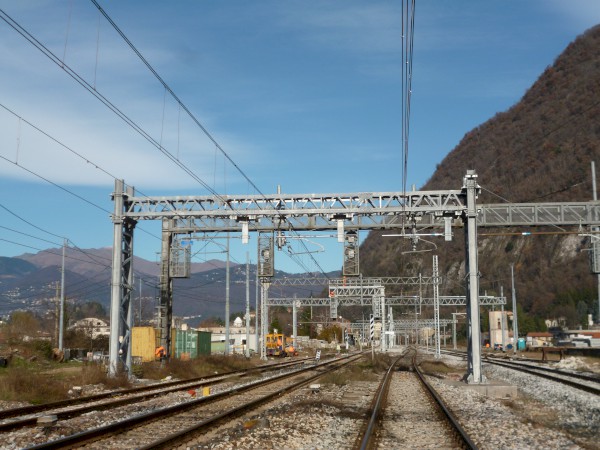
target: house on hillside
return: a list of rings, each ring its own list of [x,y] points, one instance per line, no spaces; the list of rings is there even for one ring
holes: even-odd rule
[[[104,320],[96,318],[85,318],[76,322],[68,329],[73,330],[81,331],[93,339],[95,339],[101,336],[110,336],[110,327]]]
[[[531,348],[547,346],[552,346],[553,342],[554,335],[549,332],[529,332],[526,336],[526,347]]]

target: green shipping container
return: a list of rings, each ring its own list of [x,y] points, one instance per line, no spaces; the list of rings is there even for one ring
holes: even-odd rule
[[[182,330],[176,329],[174,335],[174,357],[181,359],[193,359],[198,357],[198,332],[195,330]]]
[[[211,355],[211,333],[203,331],[198,331],[198,355]]]

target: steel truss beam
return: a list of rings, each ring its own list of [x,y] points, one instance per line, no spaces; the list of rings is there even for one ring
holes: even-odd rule
[[[311,231],[337,230],[338,220],[344,221],[344,230],[399,229],[407,223],[396,219],[400,216],[416,217],[416,228],[434,225],[444,226],[443,217],[459,217],[466,208],[466,199],[463,191],[416,191],[403,196],[399,193],[329,194],[322,196],[312,194],[260,196],[140,197],[130,197],[124,216],[136,220],[156,220],[164,217],[176,220],[177,233],[199,232],[241,232],[243,227],[255,232],[280,230]],[[522,204],[491,204],[478,206],[478,227],[513,226],[584,225],[600,225],[600,202],[565,202],[561,203]]]
[[[162,230],[179,234],[201,232],[240,232],[244,238],[249,232],[288,231],[356,230],[403,229],[408,221],[400,218],[407,218],[415,229],[433,225],[444,227],[451,219],[461,218],[465,229],[468,307],[469,312],[468,383],[480,383],[484,381],[481,371],[478,310],[479,306],[477,248],[477,227],[559,225],[600,226],[600,201],[586,202],[498,205],[476,205],[477,195],[480,189],[476,182],[477,176],[474,171],[468,171],[461,190],[363,193],[345,194],[284,194],[244,196],[221,196],[136,197],[133,188],[124,193],[124,182],[116,179],[114,195],[115,211],[113,217],[114,231],[111,311],[110,372],[116,371],[120,360],[129,370],[131,363],[129,331],[131,324],[132,261],[133,230],[138,220],[172,219],[175,230]],[[413,284],[423,283],[423,279],[415,276]],[[447,228],[444,234],[449,235]]]
[[[298,306],[331,306],[331,298],[299,298],[285,297],[283,298],[269,298],[267,306]],[[423,298],[419,299],[419,296],[393,296],[384,298],[386,306],[434,306],[435,298]],[[372,298],[348,297],[339,297],[337,300],[337,306],[355,306],[359,305],[368,306],[372,303]],[[439,306],[464,306],[468,303],[466,296],[439,296]],[[506,305],[506,297],[484,296],[480,296],[480,306],[491,306]]]
[[[385,288],[382,286],[361,286],[363,287],[349,286],[344,287],[342,286],[329,286],[329,296],[332,298],[355,297],[362,297],[360,296],[370,297],[376,295],[380,295]]]
[[[406,319],[394,319],[393,326],[395,331],[402,330],[410,330],[414,331],[416,325],[418,329],[419,328],[426,328],[424,327],[433,328],[435,325],[435,319],[420,319],[416,320]],[[368,326],[370,322],[366,321],[358,321],[350,324],[350,330],[362,330],[364,326]],[[441,326],[450,325],[453,323],[453,319],[440,319],[439,322]]]
[[[332,302],[332,298],[295,298],[288,297],[284,298],[269,298],[266,306],[292,306],[295,304],[298,306],[331,306]],[[352,306],[359,305],[370,306],[372,302],[370,298],[361,299],[359,298],[341,298],[337,300],[337,306]]]
[[[497,204],[479,205],[477,223],[479,227],[518,226],[585,225],[598,224],[600,207],[598,202],[572,202],[570,203],[512,204]]]
[[[380,277],[374,278],[370,277],[333,279],[321,277],[309,278],[281,278],[272,280],[272,286],[291,286],[320,285],[339,284],[344,285],[344,283],[355,285],[428,285],[434,282],[433,277],[427,276],[414,276],[410,277]]]
[[[434,306],[434,298],[420,298],[417,296],[393,296],[389,297],[386,297],[386,304],[396,306]],[[463,306],[467,304],[467,300],[466,296],[446,296],[440,295],[439,300],[440,306]],[[506,305],[506,297],[502,296],[499,297],[483,295],[485,296],[479,296],[480,302],[480,306],[487,306]]]
[[[125,215],[136,220],[154,220],[165,217],[178,219],[177,227],[181,232],[201,230],[205,232],[241,231],[244,223],[248,231],[301,230],[330,230],[338,228],[338,221],[343,220],[345,230],[390,229],[402,228],[405,224],[396,217],[401,216],[418,216],[422,219],[426,214],[435,217],[450,216],[459,217],[465,207],[463,192],[458,191],[418,191],[403,193],[395,192],[332,194],[286,194],[238,196],[225,195],[221,196],[135,197],[130,198]]]

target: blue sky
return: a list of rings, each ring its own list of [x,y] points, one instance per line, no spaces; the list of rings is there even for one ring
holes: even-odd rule
[[[182,1],[176,2],[140,1],[100,2],[101,6],[232,159],[264,194],[275,193],[279,184],[283,193],[327,193],[402,191],[401,92],[401,2],[387,1]],[[4,22],[0,21],[0,239],[0,256],[14,256],[51,247],[64,236],[81,248],[109,247],[112,243],[111,200],[115,177],[121,178],[145,195],[205,195],[209,193]],[[517,102],[547,66],[579,35],[600,21],[600,4],[597,0],[463,1],[419,0],[416,5],[411,112],[407,184],[420,187],[468,131]],[[254,190],[179,107],[90,1],[0,1],[3,16],[14,20],[216,191],[223,194],[254,194]],[[135,254],[153,261],[160,247],[158,222],[144,222],[136,234]],[[342,246],[330,238],[307,243],[311,250],[326,249],[314,255],[323,271],[341,269]],[[234,241],[232,259],[243,264],[247,250],[255,262],[256,239],[252,236],[249,247]],[[283,254],[276,259],[276,268],[291,272],[305,270]],[[220,247],[211,245],[196,255],[195,260],[223,258]],[[318,269],[305,254],[302,259],[311,270]],[[459,189],[463,173],[456,176],[456,184],[447,189]]]

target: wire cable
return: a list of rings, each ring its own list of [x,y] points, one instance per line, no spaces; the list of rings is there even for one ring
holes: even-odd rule
[[[118,26],[98,3],[96,0],[90,0],[94,4],[114,29],[148,69],[163,86],[166,92],[168,92],[178,104],[179,108],[183,109],[192,120],[223,155],[254,189],[259,194],[267,201],[267,197],[235,162],[210,133],[187,107],[158,73]],[[314,257],[311,254],[310,256],[316,266],[326,277],[325,272]],[[298,232],[292,228],[292,233],[299,236]],[[285,221],[285,218],[282,214],[280,217]],[[269,204],[273,206],[269,200]],[[217,195],[214,191],[213,194]]]
[[[110,24],[142,62],[163,86],[164,88],[202,131],[207,137],[224,156],[259,194],[265,196],[260,189],[256,186],[239,166],[235,162],[210,133],[187,107],[163,79],[135,46],[127,37],[106,12],[98,3],[96,0],[91,0],[92,2],[98,9]]]
[[[8,15],[4,10],[0,9],[0,18],[16,31],[59,67],[85,89],[99,100],[127,124],[174,163],[206,189],[220,199],[227,203],[223,197],[215,191],[189,168],[163,147],[134,121],[99,92],[76,72],[63,62],[59,58]]]

